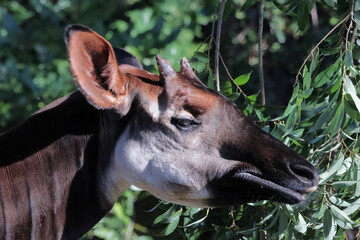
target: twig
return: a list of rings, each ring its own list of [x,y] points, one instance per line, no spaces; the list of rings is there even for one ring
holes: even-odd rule
[[[355,43],[356,38],[357,34],[357,31],[358,27],[354,18],[355,8],[355,4],[354,0],[352,2],[352,6],[350,14],[352,24],[355,23],[353,29],[353,33],[351,39],[351,41],[350,41],[352,44]]]
[[[262,49],[263,41],[263,24],[264,4],[264,0],[260,0],[259,11],[259,28],[258,32],[259,38],[259,47],[258,45],[259,53],[259,78],[260,82],[261,100],[261,104],[264,105],[265,105],[266,102],[265,97],[265,85],[264,80],[263,61],[263,47]]]
[[[345,22],[349,19],[350,15],[349,13],[348,15],[335,26],[321,39],[311,51],[310,53],[306,58],[299,69],[299,70],[296,76],[295,84],[298,84],[299,82],[299,75],[300,75],[302,70],[306,63],[309,59],[314,54],[315,50],[318,50],[319,45],[336,29]]]
[[[219,68],[219,58],[220,46],[221,30],[223,14],[226,1],[227,0],[219,0],[220,2],[220,7],[218,17],[218,21],[216,34],[215,47],[215,74],[216,80],[215,78],[216,84],[216,91],[220,92],[220,87]]]
[[[247,96],[242,90],[235,82],[233,77],[231,75],[223,59],[221,54],[219,55],[220,57],[220,59],[225,70],[228,76],[233,83],[239,91],[244,97],[248,97]]]
[[[218,10],[218,2],[217,2],[214,12],[213,16],[212,17],[212,24],[211,35],[210,35],[211,37],[209,41],[208,48],[208,56],[210,56],[211,45],[214,40],[215,24],[216,19],[215,16]]]

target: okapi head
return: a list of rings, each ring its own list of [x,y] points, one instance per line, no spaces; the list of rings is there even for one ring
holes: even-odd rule
[[[131,185],[144,189],[160,199],[188,206],[214,207],[268,199],[292,204],[302,202],[305,194],[315,190],[318,182],[318,176],[314,167],[302,157],[273,137],[258,128],[229,100],[206,87],[195,75],[188,61],[184,57],[180,62],[181,70],[177,73],[168,61],[158,56],[156,58],[159,71],[159,75],[152,74],[141,69],[127,64],[118,64],[116,53],[110,43],[93,31],[83,26],[73,25],[66,28],[66,39],[71,70],[80,89],[90,104],[96,108],[113,115],[113,119],[128,118],[128,123],[121,133],[115,133],[116,142],[109,156],[111,162],[107,167],[107,176],[104,182],[116,185],[119,194]]]

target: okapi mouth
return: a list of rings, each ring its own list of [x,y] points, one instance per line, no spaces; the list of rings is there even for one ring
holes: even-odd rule
[[[212,192],[214,197],[208,201],[209,205],[217,207],[228,205],[232,205],[263,200],[270,200],[290,204],[297,204],[303,202],[305,199],[305,194],[312,192],[316,190],[316,186],[305,188],[286,186],[267,179],[265,177],[259,170],[253,167],[249,169],[237,171],[233,171],[218,179],[212,181]]]

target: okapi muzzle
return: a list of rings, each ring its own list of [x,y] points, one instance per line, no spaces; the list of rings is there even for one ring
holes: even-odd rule
[[[71,71],[79,90],[52,103],[34,114],[22,124],[0,136],[0,239],[78,239],[85,233],[109,211],[118,197],[131,185],[139,187],[164,200],[188,206],[217,207],[266,199],[293,204],[304,201],[304,195],[317,189],[318,175],[314,167],[303,158],[279,141],[254,125],[236,106],[223,96],[209,89],[197,78],[188,61],[184,57],[180,62],[180,72],[176,72],[169,62],[159,56],[156,57],[159,74],[150,73],[144,70],[136,57],[122,49],[112,47],[109,42],[89,28],[73,24],[65,29],[65,38]]]

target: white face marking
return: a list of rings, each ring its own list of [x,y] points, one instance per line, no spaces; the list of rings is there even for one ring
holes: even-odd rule
[[[206,185],[212,177],[211,174],[215,174],[222,162],[222,169],[227,165],[230,167],[232,163],[224,164],[219,157],[211,156],[205,156],[201,152],[188,148],[183,148],[181,145],[159,131],[161,133],[141,131],[139,134],[131,132],[133,121],[123,132],[116,145],[112,165],[108,170],[108,175],[112,180],[112,182],[121,183],[125,181],[149,192],[158,198],[178,204],[205,207],[207,206],[205,200],[211,197]]]

